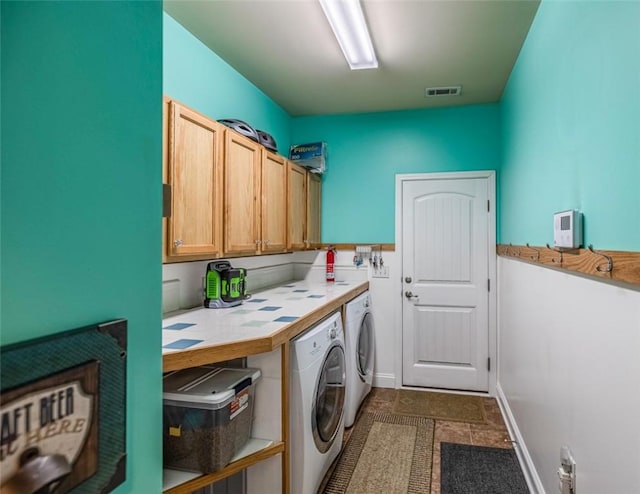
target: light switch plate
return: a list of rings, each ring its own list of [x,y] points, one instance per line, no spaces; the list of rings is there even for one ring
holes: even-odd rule
[[[384,266],[372,269],[372,277],[375,278],[389,278],[389,268],[386,264]]]

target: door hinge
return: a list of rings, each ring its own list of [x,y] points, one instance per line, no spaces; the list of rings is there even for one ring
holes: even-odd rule
[[[490,371],[491,369],[491,358],[489,358],[491,357],[487,358],[487,370]]]
[[[487,282],[487,286],[489,293],[490,291],[490,279],[488,279]]]
[[[172,190],[171,185],[167,184],[163,184],[163,200],[162,204],[163,218],[171,217]]]
[[[487,200],[487,211],[490,212],[490,200]]]

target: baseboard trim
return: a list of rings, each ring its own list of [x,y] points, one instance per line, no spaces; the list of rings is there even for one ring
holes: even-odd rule
[[[394,374],[382,373],[374,373],[373,380],[373,387],[386,388],[390,388],[395,389],[396,385],[396,380]]]
[[[508,401],[499,383],[496,388],[497,394],[497,401],[500,408],[511,438],[514,442],[514,448],[522,467],[526,482],[532,494],[547,494],[538,475],[525,443],[509,406]]]

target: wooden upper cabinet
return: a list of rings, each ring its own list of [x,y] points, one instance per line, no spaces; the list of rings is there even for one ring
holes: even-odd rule
[[[306,175],[307,173],[305,169],[291,162],[287,162],[288,166],[287,206],[288,214],[288,228],[287,247],[291,250],[301,250],[306,248],[305,242],[306,238]]]
[[[281,156],[263,149],[262,154],[261,184],[260,239],[260,251],[267,253],[286,252],[287,248],[287,178],[288,172],[287,161]]]
[[[315,248],[320,246],[321,242],[321,177],[313,173],[307,172],[306,187],[306,199],[307,203],[306,212],[306,234],[305,243],[308,248]]]
[[[166,179],[171,187],[171,210],[166,227],[166,261],[214,258],[222,255],[222,151],[224,126],[176,102],[167,103],[165,99],[165,105],[170,110],[168,135],[169,139]]]
[[[320,217],[321,183],[320,177],[268,150],[256,142],[166,96],[163,100],[163,262],[177,262],[265,254],[317,248],[320,244]]]
[[[258,254],[260,241],[259,233],[260,183],[260,168],[262,147],[257,143],[229,129],[225,129],[225,168],[224,191],[224,252],[228,255],[247,255]]]

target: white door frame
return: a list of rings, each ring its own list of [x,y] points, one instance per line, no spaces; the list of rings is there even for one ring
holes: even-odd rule
[[[491,170],[482,171],[408,174],[396,174],[395,235],[395,248],[400,275],[393,280],[393,296],[395,300],[395,345],[395,388],[402,388],[402,343],[403,333],[402,304],[403,290],[402,279],[405,274],[401,272],[403,267],[402,250],[402,197],[403,183],[418,180],[475,179],[481,178],[488,179],[488,194],[492,214],[489,215],[488,228],[488,247],[489,259],[488,272],[490,283],[488,315],[489,347],[489,357],[491,361],[491,367],[489,373],[489,394],[494,397],[496,393],[498,358],[497,351],[497,286],[496,263],[496,200],[495,171]]]

